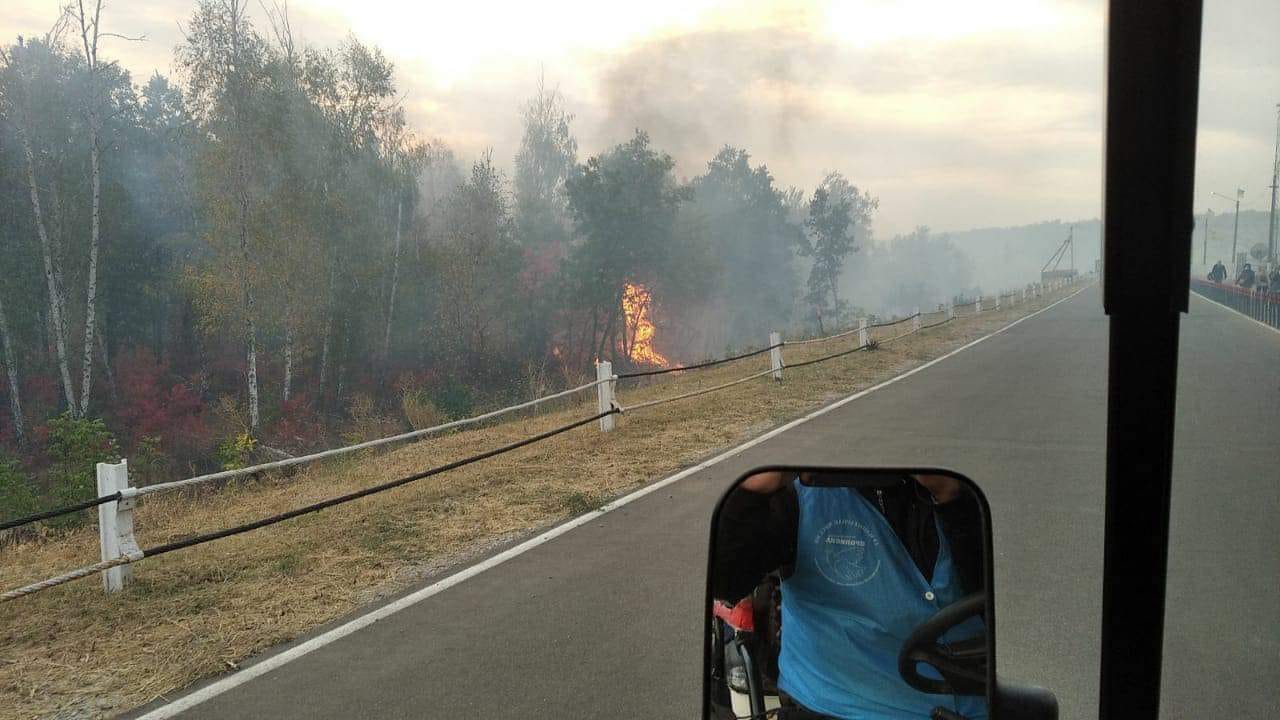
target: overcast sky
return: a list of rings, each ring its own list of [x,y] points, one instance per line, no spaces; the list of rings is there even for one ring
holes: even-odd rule
[[[922,224],[943,230],[1098,217],[1101,201],[1104,5],[1099,2],[1032,0],[957,2],[712,2],[708,0],[648,0],[627,4],[586,0],[500,3],[472,0],[448,3],[389,0],[293,0],[289,6],[296,36],[313,45],[336,45],[350,32],[384,50],[394,62],[411,123],[421,137],[440,137],[467,159],[490,147],[508,165],[519,141],[519,106],[534,89],[540,71],[567,96],[583,156],[624,140],[639,126],[676,158],[680,175],[695,176],[724,142],[746,148],[784,184],[811,189],[827,170],[839,170],[881,199],[875,230],[881,239]],[[1280,84],[1280,3],[1273,0],[1207,0],[1195,208],[1225,211],[1230,205],[1209,195],[1245,187],[1244,208],[1267,209]],[[193,0],[108,0],[104,29],[148,38],[142,43],[109,40],[105,50],[143,80],[154,71],[170,74],[174,49]],[[61,0],[4,0],[0,5],[0,39],[42,33],[52,23]],[[265,32],[264,12],[254,0],[254,15]]]

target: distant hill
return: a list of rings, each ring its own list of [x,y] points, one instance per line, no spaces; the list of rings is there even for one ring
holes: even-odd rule
[[[949,237],[953,243],[974,261],[973,282],[987,291],[1019,284],[1037,276],[1040,270],[1067,235],[1069,228],[1074,227],[1075,264],[1082,272],[1091,269],[1101,254],[1101,222],[1097,218],[1072,222],[1058,220],[1022,226],[1002,228],[981,228],[956,232],[935,232]],[[1212,213],[1209,224],[1208,266],[1220,259],[1230,267],[1230,258],[1234,213]],[[1238,252],[1247,252],[1257,243],[1266,244],[1269,212],[1248,210],[1240,212],[1238,244]],[[1195,216],[1192,259],[1193,268],[1199,269],[1204,258],[1204,213]]]
[[[1000,228],[981,228],[957,232],[937,233],[949,237],[954,245],[970,257],[974,265],[974,282],[985,292],[992,292],[1025,284],[1038,278],[1041,269],[1072,231],[1074,239],[1074,266],[1083,272],[1092,268],[1100,255],[1101,222],[1097,219],[1071,222],[1057,220],[1029,225]],[[1071,257],[1066,257],[1059,266],[1060,270],[1070,267]]]

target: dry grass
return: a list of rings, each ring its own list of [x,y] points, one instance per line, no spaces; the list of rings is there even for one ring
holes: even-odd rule
[[[763,378],[704,396],[622,415],[616,432],[606,436],[588,426],[520,450],[336,508],[136,564],[134,583],[124,592],[107,597],[94,577],[0,605],[0,718],[107,716],[133,708],[204,677],[234,668],[246,658],[463,561],[483,549],[588,510],[755,433],[924,362],[1054,300],[1050,297],[968,318],[825,363],[789,371],[783,384]],[[594,413],[594,394],[550,411],[498,425],[434,438],[394,450],[315,465],[292,477],[259,479],[197,494],[148,497],[135,515],[139,544],[147,546],[252,520],[467,456]],[[0,549],[0,588],[7,589],[98,560],[96,528],[89,526],[62,536]],[[623,405],[722,383],[768,366],[767,354],[702,371],[620,382],[618,397]],[[854,346],[856,335],[835,342],[785,349],[789,364]],[[906,325],[874,330],[882,341],[910,328]]]

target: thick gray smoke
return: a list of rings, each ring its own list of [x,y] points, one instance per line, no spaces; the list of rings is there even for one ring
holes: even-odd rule
[[[809,91],[820,78],[836,51],[830,46],[801,31],[761,30],[695,32],[648,41],[617,58],[601,76],[601,92],[606,102],[605,113],[599,122],[603,137],[625,137],[636,128],[648,130],[656,144],[671,153],[686,174],[695,174],[723,144],[748,148],[765,163],[788,160],[798,138],[815,120]]]

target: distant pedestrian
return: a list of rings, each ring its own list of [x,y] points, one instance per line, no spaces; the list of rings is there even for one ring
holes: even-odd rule
[[[1236,284],[1242,288],[1249,289],[1253,287],[1255,283],[1255,273],[1250,263],[1245,263],[1236,280]]]
[[[1273,293],[1280,293],[1280,265],[1278,265],[1272,269],[1269,278],[1270,291]]]
[[[1214,265],[1208,275],[1208,278],[1215,283],[1223,283],[1228,273],[1227,272],[1225,267],[1219,259]]]

